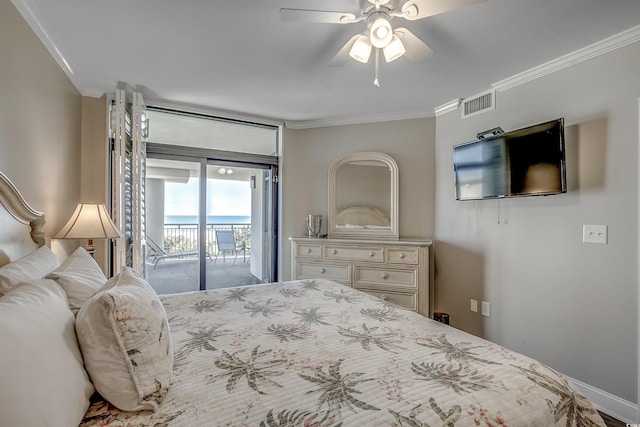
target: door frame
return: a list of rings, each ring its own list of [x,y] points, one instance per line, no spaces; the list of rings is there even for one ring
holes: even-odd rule
[[[271,205],[271,211],[262,213],[269,215],[271,231],[270,250],[271,256],[268,282],[274,282],[278,280],[279,250],[278,246],[279,236],[279,208],[278,175],[279,157],[257,154],[171,145],[146,141],[146,158],[152,158],[200,163],[200,181],[206,185],[200,185],[199,192],[200,200],[205,202],[200,204],[198,214],[199,224],[206,224],[206,195],[207,165],[213,162],[219,165],[271,170],[273,176],[271,191],[272,196]],[[206,290],[206,245],[199,244],[199,290]],[[199,226],[198,234],[201,243],[206,241],[206,227]]]

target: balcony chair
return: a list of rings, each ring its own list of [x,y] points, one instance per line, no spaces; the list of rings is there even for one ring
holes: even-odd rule
[[[238,252],[242,251],[243,255],[243,262],[246,262],[246,246],[244,242],[237,244],[235,239],[235,235],[233,229],[229,230],[217,229],[215,231],[218,250],[215,257],[214,264],[216,263],[219,255],[222,254],[223,258],[223,262],[226,262],[226,253],[234,254],[234,266],[237,259]]]
[[[187,251],[180,250],[172,252],[167,252],[157,244],[154,240],[147,236],[146,239],[147,253],[146,257],[153,265],[153,269],[155,269],[157,265],[161,260],[175,258],[182,258],[190,256],[196,256],[200,253],[197,250]],[[209,259],[209,260],[213,260],[211,254],[207,252],[206,255]]]

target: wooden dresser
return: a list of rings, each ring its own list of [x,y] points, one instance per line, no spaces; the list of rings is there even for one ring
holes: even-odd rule
[[[324,238],[290,237],[292,252],[292,279],[320,278],[333,280],[379,297],[383,299],[418,312],[423,315],[429,316],[433,302],[430,296],[430,249],[432,242],[428,240],[420,241],[402,239],[398,240],[365,240]]]

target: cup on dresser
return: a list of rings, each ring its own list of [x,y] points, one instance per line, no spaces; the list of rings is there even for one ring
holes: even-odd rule
[[[321,228],[322,215],[315,215],[309,214],[306,218],[308,233],[308,237],[319,237]]]

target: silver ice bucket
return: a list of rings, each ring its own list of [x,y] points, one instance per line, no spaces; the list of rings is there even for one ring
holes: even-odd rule
[[[311,237],[319,237],[321,229],[322,215],[311,215],[311,214],[306,217],[307,222],[308,236]]]

